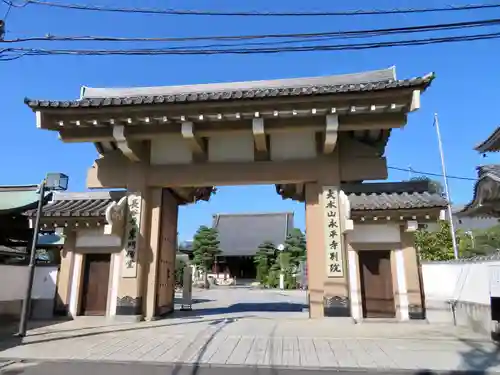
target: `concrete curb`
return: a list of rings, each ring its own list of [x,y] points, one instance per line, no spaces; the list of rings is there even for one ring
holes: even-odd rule
[[[0,362],[0,369],[2,369],[7,367],[18,362],[19,361],[13,360],[8,360],[4,362]]]
[[[6,367],[16,363],[22,363],[26,364],[31,362],[42,363],[96,363],[114,365],[130,365],[161,366],[178,368],[197,368],[201,369],[205,368],[248,369],[248,368],[257,369],[259,374],[266,374],[266,369],[272,375],[277,375],[279,371],[296,370],[301,370],[307,372],[317,371],[333,373],[345,372],[373,374],[389,374],[393,375],[426,374],[429,370],[429,374],[438,375],[447,375],[451,374],[458,375],[465,374],[476,375],[499,375],[500,371],[484,370],[456,370],[412,369],[397,368],[391,369],[385,369],[373,367],[357,367],[305,366],[266,365],[236,364],[201,363],[179,362],[136,361],[110,360],[98,359],[100,360],[84,359],[46,359],[35,358],[31,359],[21,359],[9,361],[2,367]]]

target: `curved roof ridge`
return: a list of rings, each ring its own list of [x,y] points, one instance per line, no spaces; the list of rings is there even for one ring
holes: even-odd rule
[[[354,84],[387,81],[395,81],[396,77],[394,69],[389,68],[353,73],[333,75],[289,78],[265,80],[237,81],[231,82],[218,82],[198,84],[157,86],[111,88],[103,87],[96,87],[82,86],[81,99],[87,99],[107,97],[133,97],[149,95],[163,95],[199,93],[215,91],[248,90],[259,89],[264,88],[268,89],[277,88],[291,88],[307,86],[322,85]]]

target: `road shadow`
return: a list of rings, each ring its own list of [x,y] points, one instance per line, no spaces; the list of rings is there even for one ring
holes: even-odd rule
[[[465,369],[472,370],[474,374],[485,374],[495,367],[500,367],[500,345],[496,342],[488,342],[486,346],[484,342],[475,341],[464,339],[459,340],[466,345],[470,349],[461,353],[461,363],[460,367]]]
[[[59,324],[71,321],[71,318],[61,317],[55,317],[49,320],[47,319],[33,320],[33,319],[28,322],[28,330],[38,329],[48,327]],[[19,328],[19,319],[11,319],[7,320],[0,321],[0,340],[5,337],[10,336],[18,332]]]
[[[271,312],[302,312],[307,308],[307,304],[284,302],[278,302],[274,303],[239,303],[233,304],[223,307],[206,307],[194,308],[190,311],[176,311],[174,315],[176,317],[185,317],[204,316],[229,314],[238,313],[248,313]]]
[[[215,301],[211,299],[197,298],[193,298],[191,302],[193,305],[196,304],[211,302]],[[182,304],[183,300],[183,298],[181,297],[175,297],[174,299],[174,303],[177,304]]]
[[[167,317],[159,322],[163,322],[152,325],[136,325],[132,327],[126,326],[113,326],[91,327],[60,331],[53,331],[37,334],[28,334],[28,337],[23,339],[14,335],[7,336],[0,339],[0,353],[5,350],[19,346],[26,346],[44,343],[61,341],[76,338],[80,338],[103,335],[110,333],[130,332],[144,330],[152,330],[167,326],[172,326],[202,323],[217,324],[228,319],[207,319],[185,320],[174,322],[170,321]],[[60,336],[42,337],[46,334],[64,333]],[[252,316],[233,317],[233,320],[248,318]],[[26,341],[27,338],[33,340],[29,341]],[[36,336],[42,336],[41,338],[36,338]]]
[[[474,375],[485,375],[499,370],[497,368],[493,370],[493,368],[500,366],[500,346],[496,344],[492,345],[492,342],[459,338],[458,340],[467,346],[469,349],[460,353],[461,361],[459,366],[460,370],[434,370],[424,369],[414,372],[414,374],[421,375],[440,375],[444,374],[455,375],[469,374]]]

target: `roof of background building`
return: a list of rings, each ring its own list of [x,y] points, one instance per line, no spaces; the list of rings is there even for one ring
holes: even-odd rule
[[[474,186],[473,200],[467,204],[459,214],[459,216],[480,217],[500,217],[500,164],[491,164],[477,167],[478,178]]]
[[[282,213],[258,213],[236,214],[218,214],[213,216],[213,228],[217,229],[219,233],[220,248],[223,256],[251,256],[255,255],[259,245],[266,241],[270,241],[276,245],[283,244],[288,234],[294,227],[293,219],[295,215],[289,211]]]
[[[479,144],[474,148],[477,151],[481,153],[492,152],[496,152],[500,151],[500,127],[497,127],[491,135],[485,140]]]
[[[408,182],[369,183],[355,184],[346,184],[341,187],[347,195],[350,203],[352,211],[365,211],[386,210],[409,209],[434,208],[447,207],[447,200],[439,194],[433,193],[429,193],[429,183],[426,181],[412,181]]]
[[[26,210],[36,207],[40,197],[38,185],[22,185],[18,186],[0,186],[0,214],[3,214],[15,212],[22,213]],[[46,199],[50,199],[51,193],[47,191],[46,195]]]
[[[306,78],[283,79],[273,80],[204,84],[177,86],[125,88],[96,88],[82,87],[80,99],[63,101],[57,100],[34,100],[26,98],[25,103],[32,108],[78,108],[149,105],[171,103],[202,102],[217,101],[246,100],[268,98],[326,95],[359,92],[365,92],[417,87],[423,90],[428,87],[434,78],[433,72],[424,76],[401,80],[396,79],[394,68],[385,69],[358,73]]]

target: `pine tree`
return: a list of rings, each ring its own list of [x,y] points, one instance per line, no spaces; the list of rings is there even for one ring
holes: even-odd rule
[[[259,245],[257,252],[254,258],[254,262],[256,266],[257,275],[257,279],[261,284],[265,284],[268,276],[271,265],[273,264],[276,257],[277,250],[274,244],[270,241],[266,241]]]
[[[290,261],[296,266],[298,266],[300,262],[306,260],[306,240],[305,236],[299,228],[294,228],[287,237],[285,241],[285,247],[284,251],[290,254]]]
[[[218,232],[215,228],[209,228],[205,226],[200,226],[193,239],[192,249],[193,255],[193,263],[204,271],[204,282],[205,286],[208,286],[208,271],[212,266],[216,257],[221,251],[219,247]]]

